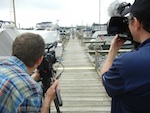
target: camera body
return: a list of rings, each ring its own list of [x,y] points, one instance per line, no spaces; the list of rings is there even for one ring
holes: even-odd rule
[[[122,38],[123,39],[132,41],[133,39],[133,38],[130,32],[128,25],[128,18],[126,17],[114,16],[113,18],[112,16],[107,25],[107,29],[108,35],[114,35],[118,34],[119,38]]]
[[[45,52],[42,63],[40,65],[38,68],[38,70],[45,72],[43,71],[47,70],[48,71],[52,70],[52,67],[55,62],[56,64],[56,60],[55,51],[48,51],[50,52]]]
[[[38,66],[38,70],[42,72],[54,70],[53,69],[52,67],[54,63],[56,63],[57,59],[56,60],[55,49],[57,47],[57,43],[59,42],[56,41],[52,43],[46,45],[45,48],[44,55],[42,63]]]
[[[130,32],[128,25],[128,17],[127,19],[126,15],[129,14],[131,5],[132,4],[124,2],[120,3],[117,1],[116,1],[109,6],[111,6],[110,9],[111,13],[110,14],[111,17],[108,23],[107,24],[107,29],[108,35],[114,36],[114,35],[118,34],[119,37],[123,39],[133,41],[133,38]]]
[[[44,55],[43,60],[40,65],[39,65],[37,69],[38,69],[41,77],[41,79],[43,86],[43,95],[45,94],[47,90],[50,86],[50,83],[54,81],[52,81],[53,79],[55,74],[55,70],[53,68],[53,64],[55,64],[57,60],[56,58],[55,51],[56,50],[51,50],[54,46],[56,49],[57,44],[55,41],[54,43],[47,45],[46,44],[45,51]]]
[[[52,82],[54,81],[52,81],[54,77],[53,78],[54,74],[53,65],[56,61],[55,55],[55,51],[51,51],[47,53],[45,53],[45,54],[42,62],[37,69],[38,69],[41,77],[42,84],[43,86],[42,85],[43,89],[43,98],[44,96],[44,95],[50,86],[51,81]]]

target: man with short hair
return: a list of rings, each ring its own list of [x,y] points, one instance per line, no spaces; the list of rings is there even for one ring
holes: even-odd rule
[[[33,78],[37,79],[38,77],[39,79],[39,74],[36,70],[32,79],[31,75],[36,68],[40,65],[43,59],[44,52],[45,48],[45,43],[43,39],[40,35],[32,33],[24,33],[18,36],[17,36],[13,43],[12,48],[12,56],[7,59],[0,62],[0,109],[0,113],[30,113],[32,112],[37,113],[41,112],[42,113],[48,113],[50,108],[51,101],[56,97],[55,94],[55,87],[61,88],[59,87],[59,83],[56,79],[55,81],[51,87],[47,90],[45,98],[42,105],[42,92],[41,87]]]
[[[126,41],[122,39],[120,39],[117,34],[113,40],[112,40],[107,59],[106,60],[101,70],[103,84],[109,96],[112,97],[111,112],[112,113],[150,113],[150,10],[149,12],[150,4],[150,0],[136,0],[133,4],[130,9],[130,15],[128,18],[130,31],[133,37],[133,40],[139,43],[141,43],[138,49],[133,51],[122,54],[120,56],[116,57],[118,51],[124,43]]]

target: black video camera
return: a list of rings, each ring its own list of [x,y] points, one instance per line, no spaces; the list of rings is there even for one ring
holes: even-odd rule
[[[54,77],[55,79],[56,72],[53,68],[53,66],[57,61],[55,54],[55,50],[54,49],[52,50],[50,49],[58,47],[57,46],[57,42],[55,42],[47,45],[46,44],[45,51],[44,57],[42,63],[38,66],[37,70],[38,69],[40,74],[43,87],[42,86],[43,92],[43,97],[44,97],[46,92],[50,86],[51,83],[54,82]],[[56,99],[54,101],[56,108],[58,113],[61,113],[59,109],[59,106],[62,106],[62,102],[60,94],[57,88],[57,87],[55,88],[56,92]]]
[[[56,63],[57,60],[55,55],[55,51],[53,50],[51,51],[50,49],[55,45],[53,44],[49,44],[51,45],[47,45],[47,47],[45,49],[44,57],[42,62],[38,68],[38,70],[45,72],[45,70],[49,71],[52,70],[52,67],[54,63]]]
[[[108,23],[107,30],[108,34],[110,35],[114,35],[118,34],[119,38],[122,38],[123,39],[132,41],[133,39],[128,26],[128,19],[129,18],[125,17],[114,16],[113,18],[112,16]]]
[[[135,49],[139,49],[138,48],[140,44],[140,43],[134,41],[128,26],[128,18],[126,17],[119,17],[115,16],[117,17],[111,17],[110,21],[108,23],[107,29],[108,35],[112,35],[110,36],[118,34],[118,36],[119,38],[131,41],[131,44],[135,46],[134,47]]]
[[[54,79],[53,75],[54,76],[53,64],[56,63],[55,51],[54,50],[50,50],[53,46],[53,44],[49,44],[51,45],[45,45],[48,47],[45,47],[45,51],[42,63],[41,63],[37,69],[38,69],[40,73],[41,79],[43,86],[43,94],[45,94],[47,90],[50,86],[50,82],[51,84],[53,77]]]
[[[109,21],[107,25],[107,31],[108,35],[113,36],[117,34],[118,34],[118,36],[119,38],[131,41],[131,44],[134,45],[135,50],[136,49],[139,47],[140,43],[134,41],[130,31],[128,25],[129,24],[128,19],[125,15],[129,13],[131,5],[132,4],[124,2],[120,4],[119,5],[117,9],[117,12],[119,16],[112,16]]]
[[[112,16],[109,21],[107,27],[108,36],[109,35],[114,35],[118,34],[120,38],[124,38],[123,39],[132,41],[133,39],[133,38],[128,27],[128,18],[124,16],[129,13],[129,11],[131,4],[129,3],[123,2],[121,3],[120,3],[118,7],[116,12],[117,12],[116,16]]]

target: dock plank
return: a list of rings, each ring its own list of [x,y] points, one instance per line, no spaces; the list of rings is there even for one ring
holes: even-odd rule
[[[70,39],[62,55],[62,60],[60,61],[64,64],[65,69],[60,79],[61,95],[63,102],[63,106],[59,109],[64,113],[110,113],[110,108],[111,101],[106,92],[104,87],[103,87],[101,79],[95,69],[95,68],[86,53],[83,46],[80,45],[80,41],[77,39]],[[52,103],[51,110],[52,113],[56,113],[56,109],[54,105]],[[58,67],[57,74],[61,72],[62,68],[62,66]]]

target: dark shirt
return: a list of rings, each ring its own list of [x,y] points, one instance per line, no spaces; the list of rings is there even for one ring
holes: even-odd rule
[[[147,40],[143,42],[137,50],[133,50],[133,51],[122,54],[116,58],[115,58],[114,62],[108,71],[102,75],[102,78],[104,86],[109,96],[112,97],[111,113],[150,113],[150,39],[147,39]]]

